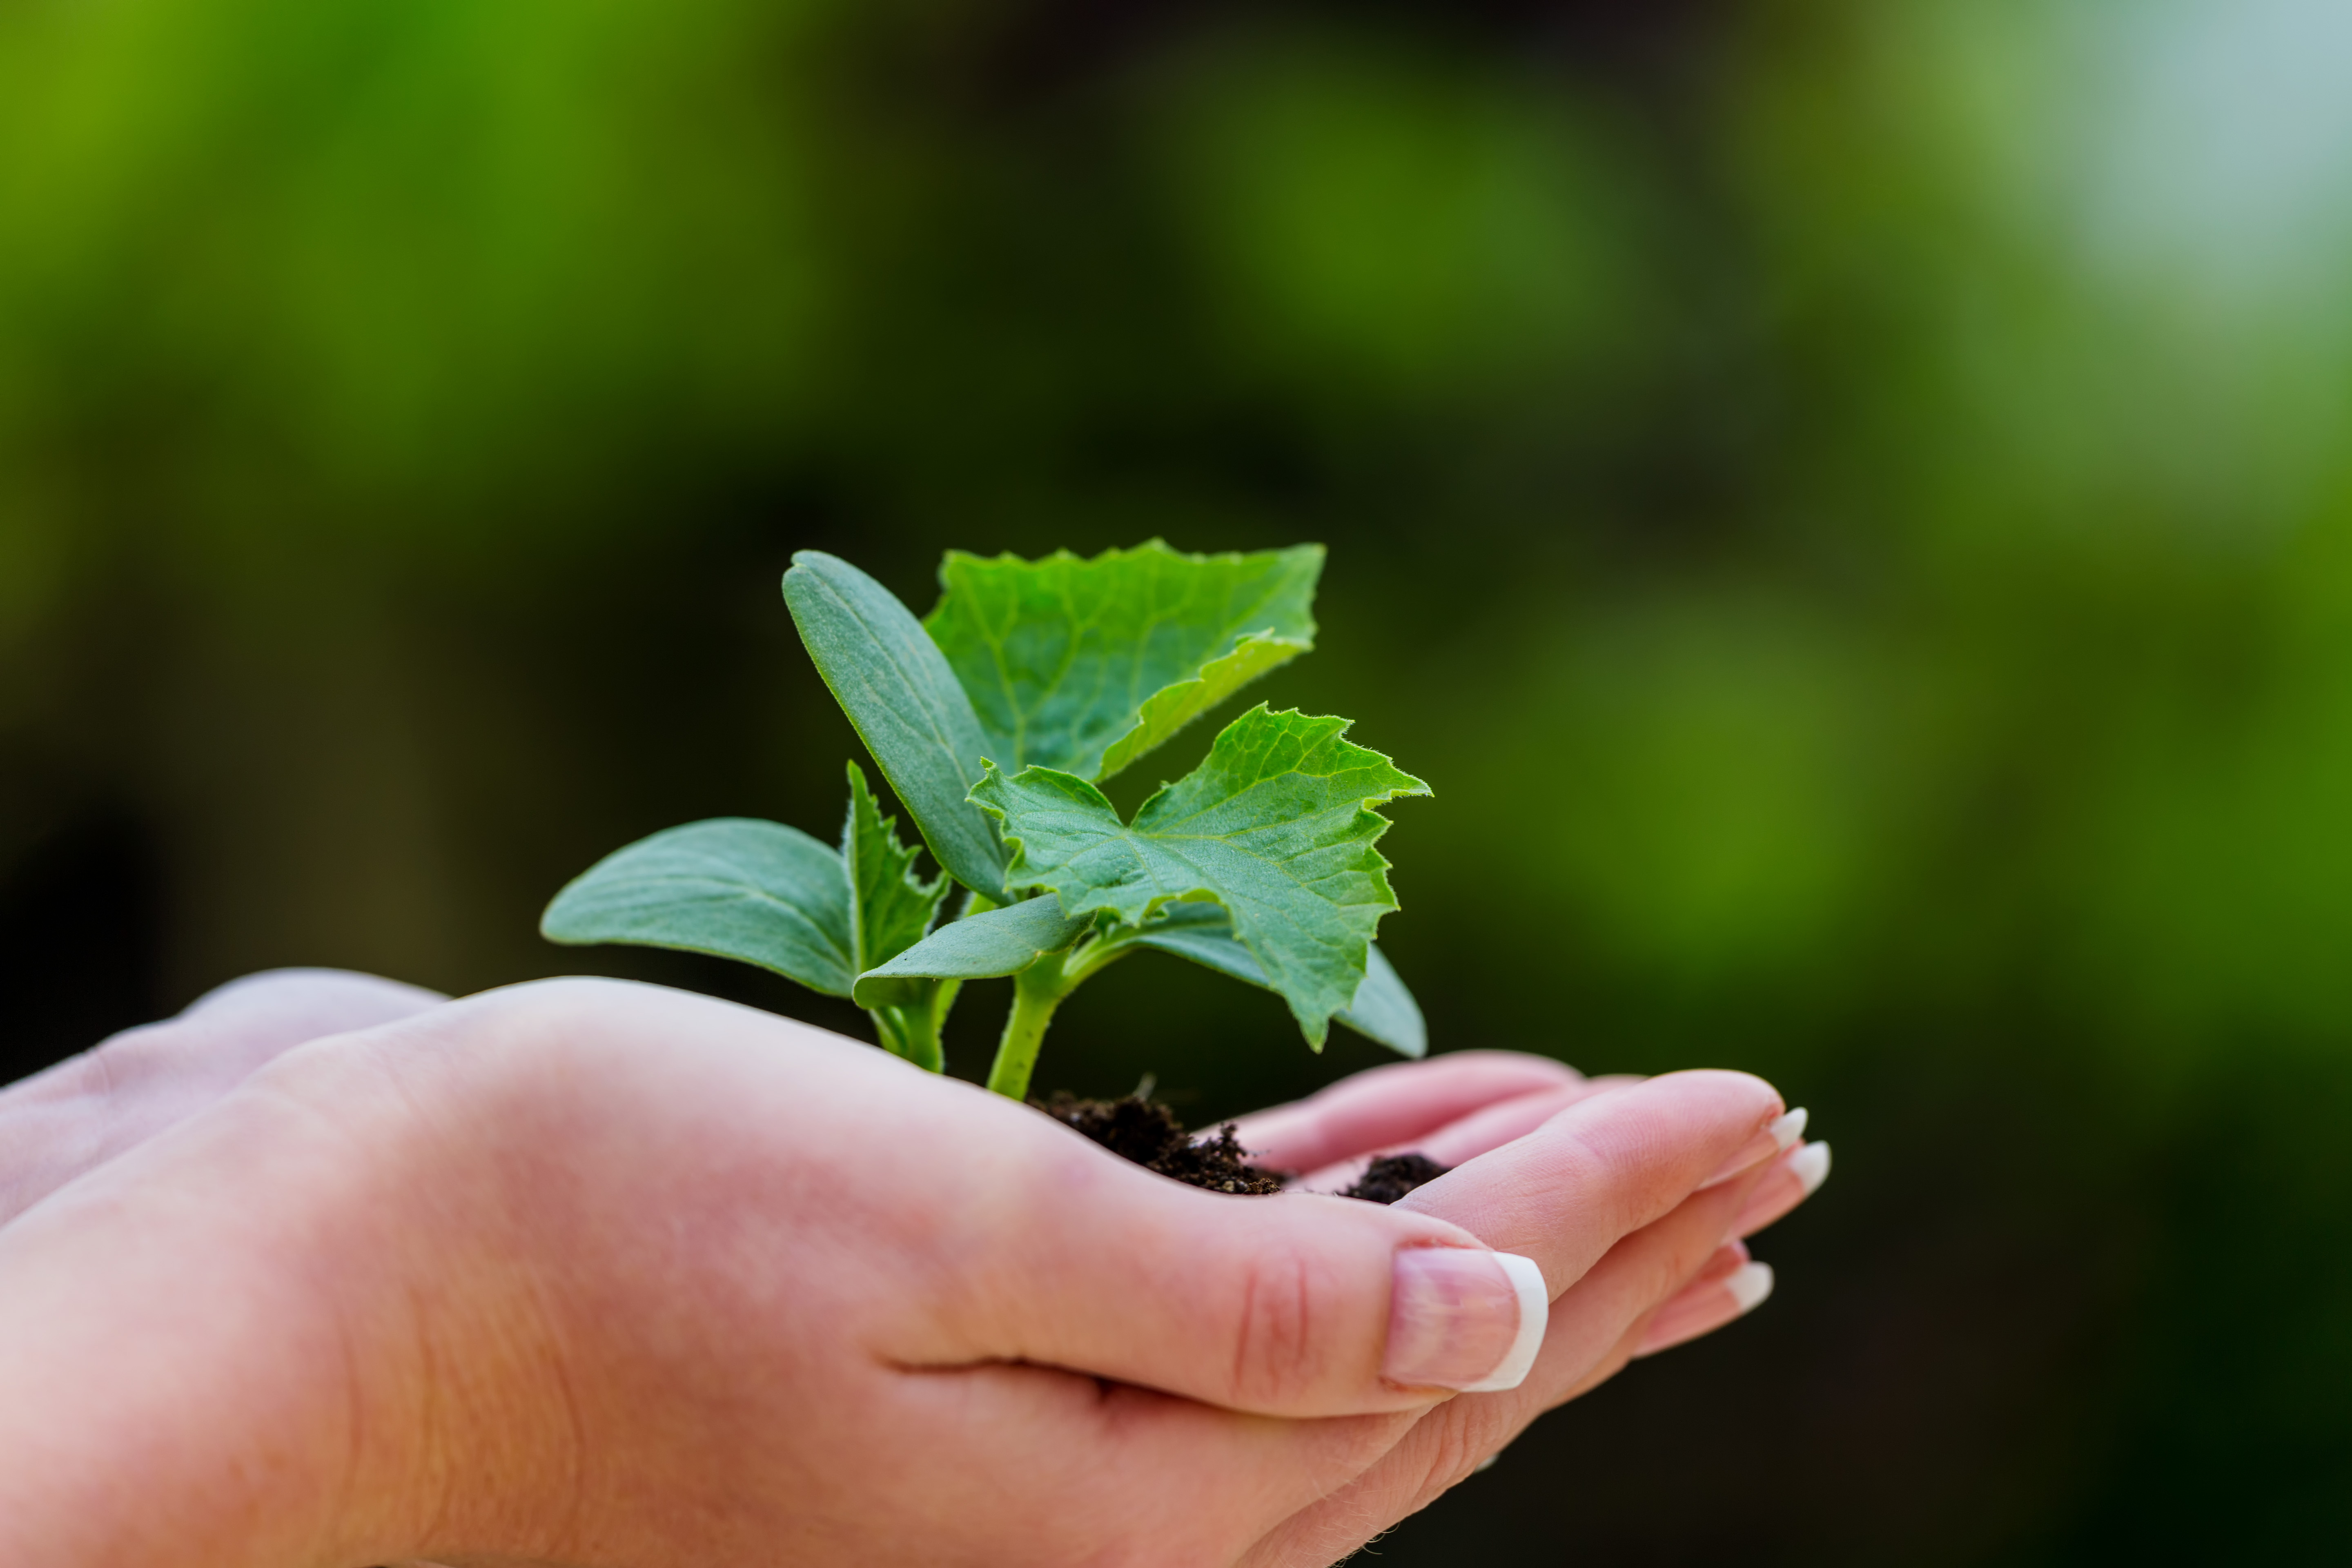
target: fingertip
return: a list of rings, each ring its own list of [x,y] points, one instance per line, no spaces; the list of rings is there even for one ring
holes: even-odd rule
[[[1802,1195],[1808,1197],[1819,1190],[1831,1173],[1832,1165],[1831,1146],[1824,1141],[1801,1145],[1789,1159],[1788,1168],[1800,1183]]]

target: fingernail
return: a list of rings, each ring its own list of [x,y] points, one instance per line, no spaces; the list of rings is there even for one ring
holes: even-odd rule
[[[1699,1187],[1703,1190],[1717,1185],[1792,1147],[1801,1138],[1809,1115],[1803,1107],[1787,1112],[1765,1126]]]
[[[1391,1382],[1410,1386],[1440,1387],[1463,1392],[1489,1392],[1515,1388],[1526,1378],[1541,1346],[1549,1313],[1549,1295],[1539,1267],[1524,1256],[1460,1247],[1426,1247],[1400,1249],[1393,1264],[1391,1313],[1383,1374]]]
[[[1789,1159],[1788,1169],[1800,1182],[1804,1194],[1809,1196],[1819,1188],[1830,1173],[1832,1163],[1830,1145],[1825,1142],[1815,1142],[1805,1145]]]
[[[1750,1312],[1771,1294],[1774,1284],[1774,1275],[1770,1265],[1760,1261],[1749,1261],[1726,1277],[1722,1284],[1737,1301],[1741,1316]]]

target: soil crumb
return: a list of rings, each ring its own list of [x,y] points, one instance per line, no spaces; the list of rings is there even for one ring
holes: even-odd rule
[[[1361,1177],[1339,1195],[1381,1204],[1392,1204],[1414,1189],[1447,1173],[1450,1167],[1443,1166],[1417,1152],[1381,1156],[1373,1159]]]
[[[1116,1100],[1080,1100],[1058,1090],[1049,1100],[1029,1103],[1124,1158],[1179,1182],[1216,1192],[1262,1196],[1282,1190],[1282,1175],[1249,1167],[1231,1123],[1220,1127],[1214,1136],[1194,1142],[1165,1104],[1134,1096]]]

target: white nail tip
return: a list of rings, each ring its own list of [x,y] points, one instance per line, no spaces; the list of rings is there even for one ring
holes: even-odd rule
[[[1751,1261],[1743,1265],[1724,1279],[1723,1285],[1734,1299],[1741,1314],[1751,1311],[1771,1295],[1774,1284],[1773,1270],[1768,1263]]]
[[[1808,1112],[1805,1108],[1800,1107],[1784,1114],[1768,1125],[1766,1130],[1774,1139],[1780,1149],[1784,1152],[1795,1145],[1801,1137],[1808,1121]]]
[[[1511,1349],[1485,1379],[1462,1390],[1466,1393],[1499,1392],[1517,1387],[1528,1376],[1541,1347],[1549,1322],[1549,1293],[1539,1267],[1532,1259],[1517,1255],[1497,1252],[1489,1255],[1501,1265],[1517,1294],[1518,1329]]]
[[[1789,1159],[1787,1169],[1800,1181],[1803,1194],[1809,1196],[1820,1187],[1831,1172],[1832,1161],[1830,1145],[1823,1142],[1806,1144]]]

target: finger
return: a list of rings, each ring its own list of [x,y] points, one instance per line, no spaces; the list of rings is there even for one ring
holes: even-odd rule
[[[1668,1215],[1622,1239],[1554,1304],[1545,1345],[1533,1374],[1497,1408],[1529,1419],[1587,1387],[1593,1370],[1606,1363],[1612,1349],[1692,1282],[1720,1253],[1755,1175],[1695,1194]]]
[[[311,1040],[388,1023],[419,1013],[446,999],[436,993],[366,974],[330,970],[280,970],[247,976],[206,993],[177,1017],[116,1035],[77,1061],[103,1086],[113,1105],[110,1121],[122,1146],[139,1142],[235,1087],[278,1056]]]
[[[346,1033],[409,1016],[447,1000],[445,994],[425,988],[361,973],[320,968],[290,968],[262,972],[233,980],[199,996],[181,1016],[233,1027],[258,1047],[283,1049],[332,1034]]]
[[[77,1176],[147,1140],[230,1091],[275,1058],[309,1040],[409,1016],[444,1000],[437,994],[371,976],[334,971],[296,969],[247,976],[207,994],[175,1018],[123,1032],[99,1046],[0,1093],[0,1112],[8,1132],[0,1144],[0,1223]]]
[[[1633,1075],[1608,1075],[1555,1090],[1522,1096],[1485,1108],[1435,1131],[1419,1144],[1421,1151],[1438,1164],[1457,1166],[1534,1131],[1559,1111],[1578,1102],[1645,1081]]]
[[[1831,1168],[1831,1149],[1826,1142],[1804,1142],[1767,1168],[1735,1225],[1737,1236],[1751,1236],[1782,1217],[1816,1191],[1828,1177]]]
[[[1681,1300],[1700,1285],[1725,1279],[1752,1259],[1752,1255],[1742,1240],[1733,1238],[1717,1248],[1677,1294],[1668,1300],[1666,1307]]]
[[[1490,1453],[1538,1415],[1588,1391],[1616,1373],[1634,1354],[1650,1325],[1664,1310],[1706,1280],[1717,1289],[1750,1265],[1745,1247],[1728,1236],[1728,1228],[1758,1176],[1753,1174],[1696,1194],[1668,1215],[1624,1239],[1555,1305],[1550,1330],[1532,1376],[1517,1390],[1452,1402],[1445,1410],[1466,1427],[1461,1440],[1480,1454]]]
[[[1637,1358],[1651,1355],[1709,1333],[1754,1310],[1771,1295],[1774,1280],[1770,1265],[1748,1258],[1744,1247],[1736,1242],[1724,1247],[1696,1278],[1650,1316],[1631,1354]]]
[[[1419,1152],[1441,1166],[1456,1166],[1536,1130],[1562,1110],[1580,1100],[1643,1081],[1638,1077],[1614,1075],[1521,1095],[1486,1106],[1428,1133],[1308,1173],[1296,1184],[1304,1191],[1341,1191],[1358,1180],[1373,1154]]]
[[[1769,1130],[1782,1115],[1781,1099],[1765,1081],[1741,1072],[1705,1070],[1672,1074],[1583,1100],[1559,1112],[1535,1131],[1474,1159],[1410,1194],[1394,1207],[1443,1217],[1501,1250],[1536,1258],[1556,1299],[1622,1238],[1674,1211],[1698,1185],[1761,1143],[1768,1153],[1777,1146]]]
[[[1581,1074],[1552,1058],[1522,1053],[1484,1050],[1454,1052],[1424,1061],[1395,1064],[1355,1074],[1304,1100],[1239,1118],[1236,1135],[1260,1163],[1273,1170],[1310,1171],[1417,1138],[1496,1101],[1528,1093],[1582,1083]]]
[[[1756,1176],[1751,1174],[1690,1196],[1667,1216],[1626,1237],[1555,1304],[1544,1348],[1528,1380],[1515,1390],[1464,1395],[1429,1410],[1355,1481],[1279,1525],[1246,1563],[1265,1564],[1329,1562],[1442,1494],[1517,1436],[1537,1415],[1613,1375],[1631,1357],[1652,1314],[1702,1271],[1719,1267],[1726,1250],[1722,1240]]]

